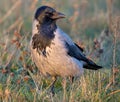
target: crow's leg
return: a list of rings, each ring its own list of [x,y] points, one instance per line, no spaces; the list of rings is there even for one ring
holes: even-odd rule
[[[69,76],[70,84],[72,84],[74,80],[74,76]]]
[[[64,77],[62,81],[63,91],[63,102],[66,102],[66,77]]]
[[[50,90],[53,96],[55,94],[54,89],[54,85],[57,79],[57,77],[52,77],[52,83],[50,85]]]

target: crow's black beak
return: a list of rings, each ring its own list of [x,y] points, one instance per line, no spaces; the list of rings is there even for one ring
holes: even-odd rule
[[[67,17],[63,14],[59,12],[57,12],[53,13],[53,16],[51,18],[53,19],[58,19]]]

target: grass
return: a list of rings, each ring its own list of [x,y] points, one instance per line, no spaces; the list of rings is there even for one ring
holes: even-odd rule
[[[66,0],[65,2],[62,0],[58,2],[54,0],[50,1],[45,0],[39,1],[35,0],[23,1],[9,0],[11,1],[3,0],[5,1],[0,0],[0,44],[0,102],[63,102],[63,91],[61,83],[62,78],[58,78],[58,79],[55,85],[55,97],[51,96],[50,91],[48,87],[51,81],[51,78],[44,78],[39,72],[35,65],[32,61],[30,56],[29,43],[31,36],[32,19],[34,14],[35,9],[41,5],[50,5],[60,11],[66,14],[67,18],[57,22],[63,30],[69,34],[73,39],[76,42],[85,49],[85,53],[88,57],[93,59],[97,63],[103,66],[104,68],[100,70],[96,71],[89,70],[85,69],[84,75],[79,78],[75,79],[72,85],[67,78],[66,98],[66,102],[120,102],[120,76],[119,72],[120,64],[120,57],[119,53],[120,53],[119,47],[120,47],[119,35],[120,31],[119,14],[120,9],[119,4],[119,0],[115,0],[113,3],[111,0],[91,0],[94,2],[79,0],[74,1],[70,0]],[[110,32],[107,33],[105,32],[106,28],[109,28]],[[36,90],[36,87],[35,82],[41,91]],[[111,5],[112,4],[112,12],[111,10]],[[110,19],[107,21],[108,17]],[[109,15],[107,18],[107,14]]]
[[[59,77],[59,79],[55,85],[55,96],[51,98],[48,87],[50,83],[51,80],[50,79],[46,79],[46,80],[38,74],[32,74],[31,73],[32,77],[28,75],[25,74],[25,71],[21,70],[20,72],[2,73],[0,77],[1,84],[0,85],[0,91],[1,101],[3,101],[7,100],[9,102],[8,100],[11,100],[11,102],[16,102],[19,98],[19,102],[23,101],[24,102],[36,102],[43,101],[48,102],[54,100],[52,101],[58,102],[62,102],[63,92],[61,84],[61,80]],[[107,102],[110,100],[119,101],[119,92],[120,91],[116,92],[116,90],[119,90],[118,84],[119,86],[120,84],[118,81],[117,84],[118,85],[106,87],[108,86],[106,86],[109,82],[108,78],[109,79],[111,75],[109,71],[110,70],[104,70],[104,73],[103,70],[99,71],[91,71],[85,70],[85,75],[84,75],[80,78],[76,79],[73,84],[69,84],[71,83],[68,81],[67,86],[67,101],[72,102],[84,102],[82,101],[89,102]],[[34,78],[34,80],[36,79],[38,85],[40,85],[40,92],[38,93],[36,92],[35,85],[33,81]]]

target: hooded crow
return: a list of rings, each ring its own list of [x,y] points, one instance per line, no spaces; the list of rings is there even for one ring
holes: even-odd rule
[[[62,18],[65,18],[65,15],[61,13],[50,7],[46,6],[42,6],[36,10],[36,12],[34,16],[32,32],[32,36],[30,44],[31,51],[31,55],[33,60],[40,71],[44,76],[51,76],[53,77],[53,81],[51,85],[51,90],[53,94],[54,92],[54,84],[57,78],[57,76],[61,76],[64,80],[63,88],[65,89],[66,83],[65,78],[68,77],[80,76],[83,72],[84,71],[83,68],[95,70],[102,68],[103,67],[99,66],[89,59],[83,54],[83,49],[79,47],[76,43],[74,43],[70,37],[65,33],[56,25],[56,21]]]

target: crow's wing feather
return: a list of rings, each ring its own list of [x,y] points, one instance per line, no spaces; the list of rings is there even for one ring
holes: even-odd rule
[[[71,55],[69,56],[73,57],[79,60],[84,61],[88,63],[89,61],[88,60],[82,52],[81,49],[78,48],[78,44],[77,46],[72,44],[71,46],[69,43],[65,42],[66,47],[68,52],[67,51],[68,55]]]
[[[83,53],[84,49],[75,43],[74,43]]]
[[[68,52],[66,53],[69,55],[72,57],[73,57],[79,60],[80,61],[86,62],[85,63],[83,66],[85,67],[83,68],[96,70],[101,68],[103,67],[97,65],[91,60],[86,57],[83,53],[80,47],[79,48],[77,44],[71,45],[66,42],[66,44],[65,44]],[[76,47],[76,45],[77,45],[77,46]]]

